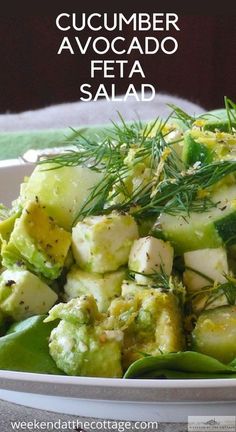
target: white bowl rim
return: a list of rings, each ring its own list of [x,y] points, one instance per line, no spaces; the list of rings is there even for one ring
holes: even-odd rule
[[[80,385],[104,387],[141,388],[179,388],[209,388],[232,387],[236,387],[236,378],[198,379],[137,379],[111,378],[89,377],[58,375],[44,374],[14,371],[0,370],[0,379],[19,381],[50,384],[69,385]]]

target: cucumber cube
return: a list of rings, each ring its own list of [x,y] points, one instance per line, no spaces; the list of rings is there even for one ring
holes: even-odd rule
[[[188,214],[170,215],[165,213],[161,214],[157,221],[156,226],[159,230],[163,238],[171,242],[176,255],[180,255],[187,251],[210,248],[216,248],[224,246],[224,244],[231,245],[236,244],[236,186],[234,184],[229,186],[222,186],[221,189],[212,196],[212,201],[216,203],[216,207],[202,213],[197,213],[191,212]]]
[[[24,206],[26,202],[38,200],[42,206],[45,206],[47,213],[54,218],[57,224],[67,230],[71,230],[73,223],[81,208],[84,204],[93,187],[101,180],[102,175],[87,168],[79,166],[71,167],[62,167],[59,169],[55,169],[55,165],[52,164],[43,166],[39,165],[35,169],[27,182],[22,184],[21,193],[21,200]]]
[[[213,357],[227,364],[228,363],[236,358],[236,306],[225,306],[203,312],[199,317],[192,335],[192,344],[194,350]]]

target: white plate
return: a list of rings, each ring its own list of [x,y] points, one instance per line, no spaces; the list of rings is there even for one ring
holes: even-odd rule
[[[162,422],[186,422],[189,415],[208,415],[212,416],[235,415],[236,411],[236,380],[230,379],[214,380],[132,380],[74,377],[45,375],[6,371],[0,371],[0,398],[21,404],[62,413],[104,418],[109,419],[157,421]],[[25,175],[29,175],[32,170],[33,165],[19,165],[0,167],[0,202],[9,203],[18,196],[20,183]]]

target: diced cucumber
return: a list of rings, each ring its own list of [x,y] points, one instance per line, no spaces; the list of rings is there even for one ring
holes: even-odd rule
[[[195,131],[187,132],[184,136],[184,143],[182,155],[182,159],[187,166],[192,165],[197,162],[208,163],[212,162],[214,155],[214,149],[207,146],[205,142],[198,141],[198,138],[204,136],[204,135],[197,130]]]
[[[236,243],[236,210],[234,213],[234,211],[229,214],[215,221],[215,226],[217,231],[224,243],[227,243],[228,246]]]
[[[177,215],[161,214],[157,221],[156,228],[157,226],[156,235],[171,242],[175,250],[176,255],[193,250],[211,248],[218,248],[224,244],[231,245],[236,243],[236,185],[232,185],[228,187],[222,187],[220,191],[214,194],[213,201],[218,205],[207,212],[199,213],[192,212],[188,215]],[[154,230],[151,235],[155,235]]]
[[[211,163],[213,160],[230,159],[235,156],[236,146],[236,135],[229,133],[217,131],[218,132],[213,132],[209,130],[203,130],[196,128],[186,132],[184,136],[184,144],[182,156],[183,161],[187,166],[192,165],[197,162],[206,163]]]
[[[229,122],[228,119],[223,119],[219,120],[215,119],[216,120],[207,120],[203,127],[203,130],[208,131],[216,132],[217,131],[230,133],[231,131],[231,127],[232,127],[236,129],[236,123],[234,122],[233,121],[230,128]]]
[[[195,328],[192,334],[192,345],[194,350],[213,357],[225,363],[228,363],[236,357],[236,306],[224,306],[203,312],[199,317]]]
[[[35,168],[27,183],[23,183],[21,190],[21,201],[23,205],[28,201],[33,201],[37,200],[42,206],[45,206],[47,213],[54,218],[57,224],[67,230],[70,230],[75,219],[91,191],[91,188],[97,184],[101,179],[102,175],[87,168],[79,166],[73,167],[63,167],[56,169],[53,164],[42,166],[40,165]]]

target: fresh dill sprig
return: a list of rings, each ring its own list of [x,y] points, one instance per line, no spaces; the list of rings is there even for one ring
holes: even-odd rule
[[[205,305],[205,309],[208,307],[223,295],[225,296],[227,301],[229,305],[235,305],[236,301],[236,279],[231,275],[225,275],[226,281],[227,282],[221,283],[213,283],[213,286],[210,288],[208,288],[208,293],[209,295],[206,301]],[[205,293],[207,292],[206,290]]]
[[[225,295],[229,304],[231,305],[235,305],[236,301],[236,279],[231,276],[227,275],[229,276],[226,276],[227,282],[226,282],[219,287]]]
[[[191,128],[193,124],[196,119],[194,116],[191,116],[183,110],[177,106],[173,104],[168,104],[168,105],[173,111],[170,117],[178,120],[182,122],[186,127]]]
[[[227,118],[228,120],[229,132],[233,133],[233,122],[235,126],[236,120],[236,105],[232,100],[225,96],[224,99],[225,106]]]
[[[121,114],[118,111],[118,116],[120,120],[120,124],[116,122],[112,121],[111,122],[113,126],[113,130],[110,131],[111,137],[113,139],[116,141],[123,143],[135,144],[137,140],[140,136],[139,136],[144,127],[144,124],[140,120],[129,123],[126,122]]]
[[[133,149],[137,150],[135,157],[134,163],[138,163],[146,157],[158,158],[162,147],[158,145],[158,141],[161,137],[161,132],[168,121],[169,117],[163,122],[158,118],[149,124],[145,124],[140,121],[127,124],[119,113],[121,123],[119,124],[112,122],[113,128],[104,132],[104,137],[98,142],[90,139],[83,135],[80,130],[76,133],[75,129],[70,145],[74,145],[75,149],[69,149],[62,154],[41,160],[38,164],[45,165],[54,165],[48,169],[56,169],[62,167],[83,166],[103,172],[103,170],[117,172],[115,171],[124,166],[124,162],[129,153],[129,151]]]
[[[207,297],[204,306],[204,310],[208,307],[224,294],[229,305],[236,305],[236,279],[230,274],[224,274],[226,281],[221,283],[216,283],[213,279],[201,272],[197,270],[190,267],[186,267],[186,269],[191,271],[195,273],[205,279],[208,283],[204,288],[189,295],[191,301],[196,298],[200,296],[201,298],[204,294]]]
[[[128,277],[130,280],[135,281],[135,274],[140,274],[138,275],[144,276],[148,278],[149,282],[147,286],[151,288],[157,289],[164,293],[171,293],[175,295],[178,299],[179,305],[183,307],[186,297],[186,292],[185,288],[180,280],[176,276],[172,276],[167,275],[163,267],[164,266],[160,266],[160,271],[153,270],[153,273],[149,274],[144,273],[140,272],[130,271]]]
[[[163,212],[170,214],[179,214],[183,213],[187,214],[191,211],[200,212],[206,211],[218,204],[213,202],[210,198],[198,199],[198,194],[199,190],[204,190],[212,186],[221,180],[227,175],[236,171],[236,161],[226,161],[216,162],[183,172],[176,173],[176,178],[168,178],[160,182],[157,186],[154,195],[152,189],[152,184],[148,184],[141,189],[135,192],[128,200],[106,208],[104,213],[108,213],[113,210],[131,212],[134,216],[139,217],[146,215],[151,215]]]
[[[164,122],[157,119],[153,122],[146,124],[139,122],[128,124],[121,118],[121,124],[117,124],[113,123],[113,128],[101,143],[97,143],[82,136],[79,131],[77,138],[73,143],[76,147],[76,150],[70,150],[64,154],[43,160],[39,163],[49,165],[49,169],[56,169],[60,167],[73,166],[81,165],[97,171],[103,173],[103,178],[91,191],[85,203],[76,219],[93,214],[97,214],[109,208],[113,205],[113,201],[120,201],[118,198],[122,197],[121,202],[133,205],[136,197],[143,196],[143,191],[149,190],[153,185],[152,177],[153,179],[165,149],[169,144],[166,143],[166,138],[171,131],[170,127],[166,132],[165,127],[169,119],[168,117]],[[127,185],[127,180],[132,177],[136,167],[141,165],[147,167],[149,171],[147,184],[142,184],[142,180],[139,186],[131,190]],[[163,167],[165,175],[170,175],[171,171],[177,171],[176,163],[172,155],[169,157],[170,163]],[[151,196],[149,192],[147,196]]]
[[[98,215],[104,213],[104,206],[110,191],[112,187],[114,182],[111,176],[107,175],[96,185],[92,189],[80,210],[79,214],[78,214],[73,222],[73,226],[77,222],[79,218],[88,216],[93,215]]]
[[[135,280],[135,274],[140,275],[145,277],[148,278],[149,282],[149,286],[153,288],[161,289],[161,290],[166,292],[171,290],[171,278],[165,272],[162,266],[161,266],[159,271],[153,271],[153,273],[146,273],[134,271],[130,271],[128,275],[128,278],[133,281]]]
[[[101,171],[107,168],[112,164],[116,167],[120,166],[121,160],[120,149],[117,143],[113,143],[109,136],[98,144],[97,142],[92,140],[88,139],[79,132],[76,137],[74,137],[71,143],[76,149],[68,149],[64,153],[48,158],[43,159],[39,161],[39,165],[53,165],[49,167],[50,170],[65,167],[85,166],[93,170]]]
[[[189,266],[184,266],[185,270],[188,270],[203,278],[207,281],[209,282],[209,286],[212,286],[214,284],[214,280],[207,275],[198,270],[193,268]]]
[[[121,115],[119,124],[113,123],[113,127],[103,138],[100,143],[85,137],[79,132],[73,134],[73,142],[75,149],[52,158],[41,161],[42,164],[50,164],[48,169],[55,169],[61,167],[82,165],[103,174],[101,181],[91,190],[87,199],[74,222],[89,215],[106,214],[114,210],[121,212],[130,212],[134,217],[139,218],[145,216],[154,216],[162,212],[170,214],[188,214],[192,211],[197,212],[204,212],[216,206],[211,197],[209,188],[221,180],[227,175],[236,171],[236,161],[232,160],[219,161],[186,169],[176,151],[175,146],[180,139],[168,141],[168,135],[172,130],[169,121],[173,116],[177,116],[186,126],[191,127],[195,119],[176,106],[171,105],[173,112],[165,121],[158,120],[144,125],[141,121],[126,123]],[[135,171],[141,164],[148,172],[147,178],[134,185]],[[227,99],[230,115],[236,106],[233,102]],[[204,190],[208,192],[205,197],[201,199],[199,192]]]

